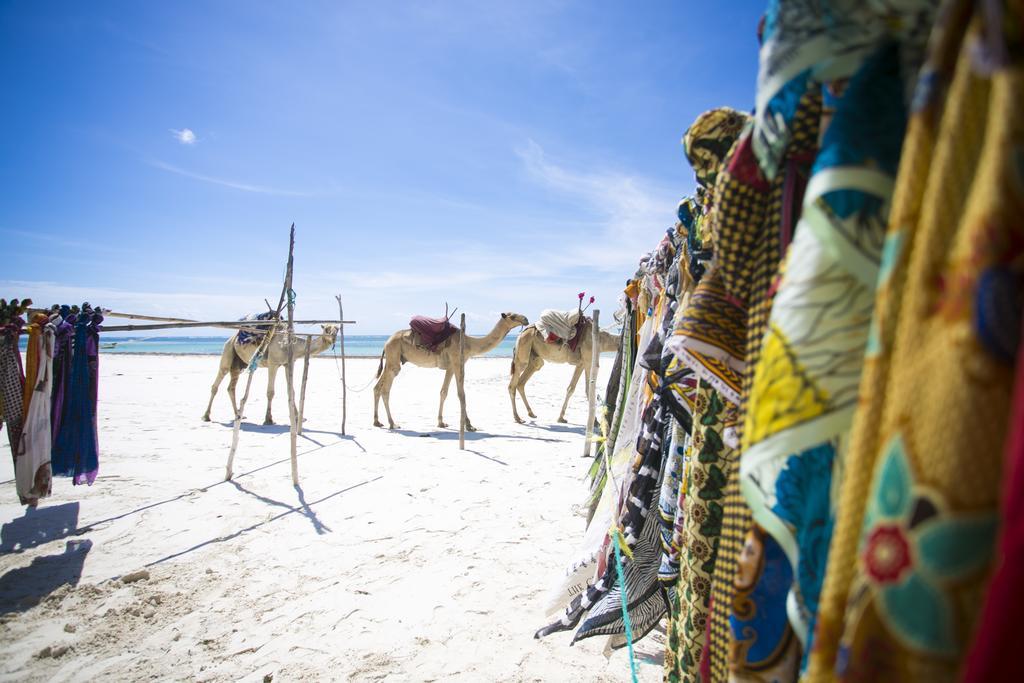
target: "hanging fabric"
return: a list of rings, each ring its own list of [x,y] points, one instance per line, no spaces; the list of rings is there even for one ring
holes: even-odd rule
[[[50,465],[52,437],[51,433],[50,404],[52,381],[52,362],[55,328],[46,314],[36,313],[27,329],[29,336],[26,354],[25,417],[19,448],[15,453],[15,480],[20,503],[34,507],[41,498],[49,496],[51,489],[51,470]]]
[[[64,397],[67,407],[64,411],[60,431],[54,444],[52,456],[53,475],[73,477],[73,484],[92,484],[98,472],[98,445],[96,421],[96,405],[98,389],[98,332],[103,316],[84,306],[76,321],[70,384]]]

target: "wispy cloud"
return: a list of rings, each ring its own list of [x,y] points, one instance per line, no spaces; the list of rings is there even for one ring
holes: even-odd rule
[[[151,160],[147,162],[153,167],[188,178],[245,192],[278,196],[305,197],[311,197],[316,193],[278,188],[241,182],[230,179],[219,178],[186,170],[158,160]]]
[[[579,202],[581,211],[593,217],[591,233],[565,250],[557,260],[564,265],[590,266],[610,270],[620,270],[635,265],[640,256],[655,247],[660,231],[673,225],[673,210],[682,191],[660,182],[621,170],[610,169],[588,170],[574,169],[550,160],[541,146],[529,139],[527,144],[517,152],[530,178],[552,191],[573,197]]]
[[[175,138],[182,144],[187,145],[194,145],[197,141],[197,137],[191,129],[187,128],[181,129],[171,129],[170,131]]]
[[[8,235],[21,240],[29,240],[48,245],[54,248],[73,250],[87,250],[93,252],[126,254],[135,253],[135,249],[114,245],[105,240],[85,240],[71,239],[61,235],[49,233],[37,229],[23,230],[0,227],[0,235]],[[48,254],[48,258],[52,258],[53,254]]]

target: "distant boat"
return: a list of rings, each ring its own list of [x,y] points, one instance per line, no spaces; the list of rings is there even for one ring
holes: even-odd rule
[[[100,349],[114,349],[117,345],[118,342],[110,342],[108,343],[101,343],[100,345]]]

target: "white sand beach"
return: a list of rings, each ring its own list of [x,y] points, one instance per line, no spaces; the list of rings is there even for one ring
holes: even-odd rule
[[[341,382],[334,358],[311,361],[304,433],[299,441],[301,490],[294,489],[289,478],[285,375],[279,373],[274,413],[278,426],[262,427],[267,372],[260,369],[254,381],[232,483],[222,481],[231,435],[229,402],[223,385],[209,424],[200,420],[218,361],[215,357],[101,355],[99,415],[101,474],[91,489],[55,479],[53,496],[28,513],[17,501],[6,437],[0,455],[0,478],[4,483],[0,537],[0,681],[169,680],[628,681],[630,668],[624,650],[602,658],[603,639],[568,646],[571,632],[536,641],[532,633],[546,622],[543,596],[582,535],[585,520],[572,509],[586,493],[582,481],[590,461],[581,458],[586,407],[582,381],[567,413],[569,425],[554,424],[572,368],[548,365],[533,378],[528,391],[538,418],[523,426],[513,423],[507,392],[509,359],[473,359],[466,370],[469,413],[479,432],[467,435],[467,451],[458,451],[457,430],[434,427],[441,371],[405,366],[392,391],[392,409],[403,430],[372,428],[372,388],[377,360],[348,361],[350,391],[347,437],[340,436]],[[641,681],[660,681],[663,640],[654,632],[637,647]],[[453,387],[445,418],[457,425],[458,403]],[[612,363],[604,360],[599,391]],[[149,577],[124,582],[142,569]]]

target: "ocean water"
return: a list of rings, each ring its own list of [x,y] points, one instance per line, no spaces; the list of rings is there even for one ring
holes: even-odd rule
[[[218,337],[131,337],[100,334],[101,354],[165,354],[220,355],[228,336]],[[346,357],[378,357],[383,351],[384,343],[388,340],[388,335],[346,335],[345,342]],[[494,349],[485,355],[489,357],[504,357],[511,358],[517,335],[510,334]],[[19,342],[23,351],[26,346],[27,336],[23,334]],[[340,354],[340,346],[336,343],[333,351]],[[320,355],[329,355],[333,352],[329,350]]]

